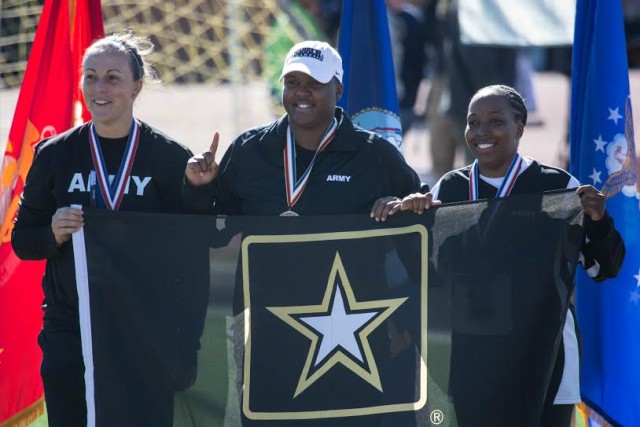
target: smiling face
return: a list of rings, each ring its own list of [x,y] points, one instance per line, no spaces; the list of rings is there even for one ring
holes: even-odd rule
[[[133,103],[142,86],[142,80],[134,81],[128,55],[122,52],[114,51],[97,51],[86,54],[83,63],[82,89],[85,102],[90,112],[99,135],[107,137],[122,137],[128,134],[133,117]]]
[[[312,130],[320,130],[324,132],[334,115],[335,106],[343,91],[343,85],[334,78],[324,85],[308,75],[298,71],[287,73],[283,78],[284,86],[282,101],[289,118],[289,122],[292,126]]]
[[[490,92],[486,93],[480,92],[474,96],[469,105],[465,138],[470,149],[478,160],[479,172],[487,177],[501,177],[505,175],[517,151],[520,139],[524,130],[524,124],[517,116],[507,97]]]

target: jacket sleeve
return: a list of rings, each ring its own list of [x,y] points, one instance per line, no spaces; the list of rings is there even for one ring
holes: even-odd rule
[[[599,282],[609,278],[616,277],[622,265],[625,255],[625,247],[621,236],[614,226],[612,218],[606,212],[605,215],[600,221],[592,221],[588,215],[585,216],[585,226],[586,238],[582,246],[580,261],[590,277]]]
[[[220,164],[220,171],[216,180],[214,180],[215,188],[214,207],[213,205],[214,213],[225,215],[238,215],[242,214],[242,208],[240,198],[237,191],[239,178],[237,168],[241,161],[240,155],[241,139],[242,135],[233,142],[223,157]]]
[[[14,251],[18,257],[24,260],[36,260],[47,259],[59,253],[51,225],[51,220],[57,208],[57,204],[52,192],[53,184],[52,173],[54,172],[53,149],[40,150],[41,144],[37,150],[26,180],[17,216],[12,233],[12,244]]]
[[[185,180],[184,175],[185,168],[188,160],[193,154],[187,148],[177,145],[175,152],[170,152],[170,156],[163,165],[164,173],[166,173],[161,191],[162,205],[163,212],[176,213],[187,213],[191,211],[183,204],[182,189],[182,185]]]
[[[181,195],[183,203],[187,212],[192,213],[213,213],[214,187],[214,183],[198,186],[192,185],[184,176],[181,191]]]
[[[421,184],[420,180],[417,174],[407,163],[399,151],[385,140],[382,144],[384,148],[381,158],[383,162],[383,169],[386,173],[388,177],[391,193],[384,196],[393,196],[401,198],[416,192],[428,192],[429,187],[425,184]]]

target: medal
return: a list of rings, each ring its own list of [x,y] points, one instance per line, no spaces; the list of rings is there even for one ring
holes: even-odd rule
[[[298,217],[299,215],[295,212],[289,209],[285,211],[280,214],[281,217]]]
[[[518,177],[523,165],[523,160],[517,152],[510,165],[502,183],[496,194],[496,198],[500,198],[507,197],[510,193]],[[475,160],[471,168],[469,176],[469,200],[476,201],[479,197],[479,191],[478,184],[480,180],[478,168],[478,161]]]
[[[495,199],[507,197],[513,188],[523,166],[524,161],[517,152],[509,167],[501,185],[496,194]],[[479,198],[479,189],[478,185],[480,181],[477,158],[472,165],[469,176],[469,199],[476,202]],[[496,204],[490,208],[489,216],[480,232],[481,237],[484,239],[493,227],[493,223],[497,220],[501,204]]]
[[[338,130],[339,124],[335,118],[327,129],[309,165],[299,179],[296,169],[296,159],[295,140],[290,126],[287,127],[287,137],[283,153],[284,159],[284,176],[288,210],[284,212],[279,216],[300,216],[291,210],[302,194],[306,186],[318,153],[322,151],[332,141]]]
[[[124,196],[139,143],[140,130],[138,122],[133,118],[129,137],[117,175],[111,181],[109,178],[106,165],[103,157],[95,127],[92,122],[90,132],[90,145],[91,153],[96,175],[96,179],[100,193],[108,210],[114,211],[118,210]]]

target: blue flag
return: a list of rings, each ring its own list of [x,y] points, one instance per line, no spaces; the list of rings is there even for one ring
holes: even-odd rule
[[[379,134],[400,149],[402,142],[402,131],[400,122],[393,61],[386,8],[384,0],[343,0],[342,19],[339,37],[339,51],[343,61],[344,76],[343,81],[345,91],[339,103],[356,125]]]
[[[584,184],[592,184],[607,196],[607,209],[624,239],[627,252],[623,267],[616,279],[596,284],[582,270],[577,277],[577,302],[578,318],[583,337],[583,352],[581,386],[584,401],[612,423],[627,426],[640,426],[640,306],[640,179],[635,151],[626,48],[621,2],[606,0],[577,0],[573,60],[571,114],[571,172]]]

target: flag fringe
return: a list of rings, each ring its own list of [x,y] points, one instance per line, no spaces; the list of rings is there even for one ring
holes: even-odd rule
[[[578,412],[582,418],[585,426],[590,426],[592,421],[597,422],[599,426],[606,427],[614,427],[606,419],[593,409],[583,402],[581,402],[577,407]]]
[[[42,396],[34,403],[20,412],[17,413],[9,419],[3,422],[0,422],[0,427],[26,427],[45,414],[45,403],[44,396]]]

